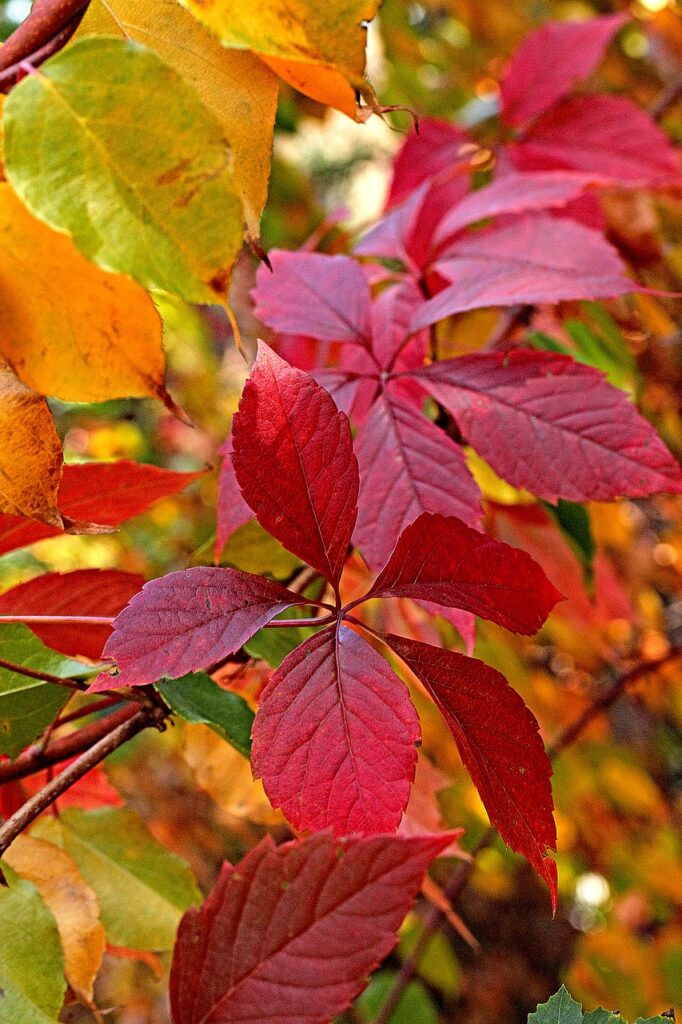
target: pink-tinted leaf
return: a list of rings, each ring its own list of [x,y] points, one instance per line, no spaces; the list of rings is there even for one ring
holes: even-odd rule
[[[462,165],[466,166],[466,156],[461,149],[471,142],[468,134],[460,127],[449,122],[432,118],[419,118],[419,132],[411,132],[394,161],[393,176],[387,202],[388,208],[399,205],[422,184],[436,177],[456,172],[458,166]]]
[[[252,293],[255,303],[255,313],[267,325],[278,332],[307,335],[321,340],[367,342],[370,330],[370,298],[369,287],[360,266],[349,257],[341,255],[332,256],[318,253],[273,250],[269,255],[272,266],[272,272],[263,264],[259,267],[256,286]]]
[[[409,254],[410,243],[417,233],[420,216],[430,190],[428,183],[423,183],[396,208],[391,210],[359,240],[355,247],[355,253],[360,256],[369,256],[378,258],[398,260],[408,264],[411,258]]]
[[[442,713],[455,740],[462,760],[479,792],[490,819],[509,846],[526,857],[549,887],[554,909],[557,901],[556,863],[547,856],[557,848],[550,779],[552,770],[541,739],[535,717],[501,674],[481,661],[398,636],[385,636],[386,641],[429,691]]]
[[[480,493],[467,467],[462,450],[441,430],[402,399],[399,391],[383,391],[355,439],[361,479],[358,516],[354,539],[370,567],[378,568],[386,562],[402,530],[424,511],[457,516],[471,526],[481,525]]]
[[[510,147],[511,158],[522,171],[561,167],[598,174],[617,185],[625,182],[649,186],[680,183],[680,157],[665,134],[646,113],[625,97],[598,95],[572,97],[540,119],[519,142]]]
[[[242,494],[261,524],[287,548],[323,574],[337,586],[355,522],[358,487],[358,470],[347,417],[336,409],[333,399],[307,374],[288,365],[261,342],[258,357],[243,393],[238,412],[233,419],[233,463]]]
[[[431,615],[441,617],[451,624],[457,631],[462,639],[465,651],[469,656],[473,653],[476,641],[476,616],[468,612],[439,605],[429,601],[417,600],[416,603]]]
[[[171,1013],[174,1024],[324,1024],[348,1007],[365,986],[370,973],[396,944],[396,931],[413,903],[428,864],[451,843],[456,834],[448,833],[436,836],[333,839],[328,833],[274,847],[268,836],[233,869],[227,863],[202,909],[191,908],[182,919],[174,951],[170,980]]]
[[[220,452],[223,458],[220,470],[216,516],[216,527],[215,558],[219,560],[225,545],[235,531],[253,518],[253,513],[243,498],[236,477],[232,463],[232,438],[230,434],[223,445]]]
[[[519,127],[546,111],[571,90],[573,86],[591,74],[601,59],[605,49],[615,33],[627,19],[627,15],[616,14],[584,21],[549,22],[525,38],[505,70],[501,83],[502,117],[510,126]]]
[[[369,593],[373,597],[410,597],[464,610],[493,621],[513,631],[530,635],[537,631],[561,596],[538,565],[524,552],[513,548],[467,526],[458,519],[430,513],[424,513],[403,531],[389,560],[382,570]]]
[[[403,370],[411,369],[423,365],[428,349],[428,332],[421,332],[405,343],[410,334],[410,324],[415,311],[422,304],[423,296],[415,281],[410,277],[395,285],[387,287],[377,296],[372,305],[372,354],[382,370],[390,369]]]
[[[300,597],[276,583],[262,577],[226,568],[196,567],[171,573],[147,583],[115,620],[113,633],[104,649],[104,656],[116,660],[120,672],[118,676],[100,675],[90,689],[94,691],[116,686],[152,683],[164,677],[178,678],[188,673],[211,666],[237,650],[256,632],[286,608],[301,603]]]
[[[577,197],[589,186],[607,182],[598,176],[576,172],[556,170],[505,174],[486,186],[468,194],[442,218],[434,233],[433,240],[434,248],[440,248],[464,228],[481,220],[502,215],[517,215],[523,213],[561,207]]]
[[[21,584],[0,595],[0,614],[103,616],[116,616],[142,587],[144,580],[142,576],[116,570],[85,569],[66,573],[48,573]],[[83,656],[96,661],[101,657],[103,648],[111,632],[108,626],[85,626],[64,623],[41,625],[29,624],[31,628],[47,646],[71,657]]]
[[[262,693],[253,729],[252,765],[255,777],[261,777],[269,798],[297,829],[332,829],[336,835],[385,833],[396,829],[408,800],[420,732],[418,719],[404,684],[397,678],[385,660],[357,634],[342,626],[333,626],[309,638],[282,662]]]
[[[619,496],[641,497],[658,492],[679,493],[682,489],[681,469],[649,423],[641,417],[626,395],[606,381],[599,371],[559,354],[517,350],[506,353],[475,354],[433,364],[420,371],[419,378],[437,400],[452,412],[464,436],[504,479],[548,500],[609,500]]]
[[[472,233],[459,240],[449,251],[448,257],[438,261],[433,267],[442,277],[453,282],[420,307],[413,318],[411,330],[418,330],[455,313],[482,307],[514,305],[520,303],[555,303],[561,300],[591,299],[616,296],[637,290],[637,284],[626,276],[625,269],[616,251],[599,233],[572,221],[540,215],[522,217],[513,225]]]

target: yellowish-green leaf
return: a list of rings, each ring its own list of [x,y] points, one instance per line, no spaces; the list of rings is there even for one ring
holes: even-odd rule
[[[233,179],[231,153],[220,124],[200,100],[195,90],[152,52],[132,42],[99,36],[82,39],[44,64],[38,73],[27,76],[11,93],[4,106],[4,149],[6,177],[32,212],[53,227],[70,234],[79,250],[105,270],[127,274],[149,289],[167,290],[189,301],[208,303],[226,300],[230,271],[244,235],[242,210]]]
[[[45,399],[23,384],[0,356],[0,513],[25,516],[59,527],[63,524],[57,508],[57,498],[63,461],[61,445],[55,429],[53,420]],[[5,297],[0,295],[0,322],[4,322],[5,310]]]
[[[243,204],[245,220],[251,235],[258,237],[260,216],[267,197],[273,131],[278,91],[277,77],[256,55],[246,51],[228,50],[179,3],[160,0],[93,0],[79,31],[80,35],[105,34],[125,36],[150,47],[196,89],[199,97],[219,122],[234,154],[233,172],[235,184]]]
[[[129,278],[102,271],[79,253],[68,236],[54,231],[31,215],[8,184],[0,184],[0,299],[3,308],[0,323],[0,351],[27,386],[68,401],[96,402],[121,397],[153,396],[164,399],[164,363],[160,318],[146,292]]]
[[[68,809],[59,818],[43,819],[33,829],[32,835],[48,840],[66,851],[96,894],[108,941],[112,944],[140,950],[165,950],[171,948],[182,913],[192,904],[200,902],[201,898],[188,865],[157,842],[139,815],[127,808],[105,808],[92,811]]]
[[[20,835],[8,849],[5,859],[21,877],[33,883],[56,920],[63,951],[66,977],[74,992],[86,1001],[92,1001],[94,983],[106,946],[104,930],[99,918],[99,909],[94,891],[88,886],[71,858],[54,844],[26,835]]]

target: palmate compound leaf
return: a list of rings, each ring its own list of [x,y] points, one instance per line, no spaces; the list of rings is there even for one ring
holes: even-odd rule
[[[25,384],[39,392],[68,401],[97,402],[114,398],[148,396],[165,399],[161,320],[149,295],[129,278],[104,272],[82,256],[68,236],[54,231],[30,214],[8,184],[0,184],[0,301],[3,311],[0,326],[0,352]]]
[[[260,341],[257,360],[243,392],[238,411],[233,420],[233,465],[243,496],[254,512],[260,524],[289,550],[318,570],[337,588],[355,522],[358,487],[358,469],[347,416],[337,411],[333,398],[307,374],[290,366]]]
[[[526,857],[547,884],[556,908],[557,888],[556,866],[547,853],[556,849],[556,830],[552,814],[551,766],[538,731],[538,723],[521,698],[500,673],[479,660],[402,637],[388,635],[383,638],[428,690],[442,713],[454,738],[463,761],[479,793],[491,821],[509,846]]]
[[[540,566],[526,554],[469,527],[456,518],[423,512],[401,535],[392,554],[370,590],[368,597],[410,597],[464,610],[488,619],[516,632],[531,635],[537,631],[561,596],[545,575]]]
[[[81,39],[46,62],[37,74],[25,76],[3,105],[5,176],[26,205],[39,219],[70,235],[81,252],[104,269],[127,274],[148,289],[163,289],[195,303],[223,302],[226,298],[229,272],[243,239],[242,209],[232,177],[230,152],[220,124],[202,103],[194,89],[154,53],[134,43],[103,36]],[[145,108],[144,131],[129,111]]]
[[[202,908],[188,911],[181,923],[174,951],[170,980],[172,1024],[323,1024],[348,1007],[365,986],[368,975],[395,945],[397,930],[413,902],[429,863],[452,841],[451,833],[428,837],[405,838],[397,836],[335,840],[325,833],[275,847],[267,837],[234,868],[227,864]]]
[[[547,500],[608,500],[619,496],[642,497],[655,492],[681,492],[682,484],[680,467],[654,431],[624,393],[610,385],[599,371],[559,354],[517,350],[507,353],[476,354],[438,362],[419,370],[418,378],[435,398],[453,414],[464,436],[502,478]]]
[[[114,677],[102,672],[90,689],[94,692],[114,686],[152,683],[165,677],[174,679],[215,664],[237,650],[259,629],[288,607],[306,602],[300,596],[265,578],[231,569],[203,567],[195,567],[170,573],[146,584],[115,620],[113,633],[105,645],[103,655],[116,661],[120,673]]]
[[[357,634],[343,626],[333,626],[306,640],[281,663],[262,693],[253,729],[252,765],[255,777],[261,779],[273,806],[280,807],[295,828],[317,830],[331,828],[335,835],[366,834],[395,831],[408,800],[416,762],[416,745],[420,736],[418,719],[407,690],[382,657]]]

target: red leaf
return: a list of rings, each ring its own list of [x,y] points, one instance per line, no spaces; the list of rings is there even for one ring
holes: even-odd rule
[[[67,573],[48,573],[13,588],[0,595],[0,614],[82,615],[115,616],[143,586],[144,580],[142,576],[115,570],[86,569]],[[110,627],[73,625],[65,624],[29,625],[35,634],[49,647],[73,657],[84,656],[96,662],[101,656],[102,650],[111,632]]]
[[[234,868],[227,863],[203,907],[189,909],[180,923],[170,975],[170,999],[173,1024],[323,1024],[347,1008],[367,984],[367,977],[396,944],[396,931],[413,903],[428,865],[453,839],[452,832],[437,836],[407,838],[392,836],[335,840],[325,833],[275,847],[268,836]]]
[[[261,342],[257,360],[244,389],[238,412],[233,419],[234,467],[243,495],[261,524],[287,548],[318,570],[336,587],[338,583],[355,522],[358,487],[358,472],[348,420],[345,415],[337,411],[332,398],[307,374],[288,365]]]
[[[157,500],[177,493],[205,472],[181,473],[153,466],[122,460],[109,463],[88,463],[64,466],[58,499],[59,509],[63,517],[73,524],[67,532],[88,532],[87,525],[94,523],[107,527],[118,527],[125,521],[143,513]],[[47,537],[59,535],[61,531],[20,517],[0,515],[0,555]]]
[[[225,545],[235,531],[253,518],[253,513],[242,497],[232,463],[232,439],[230,434],[222,447],[220,452],[223,457],[219,478],[216,521],[215,559],[218,561]]]
[[[372,325],[371,354],[380,366],[375,369],[407,369],[422,365],[428,351],[428,333],[423,332],[407,341],[410,336],[410,323],[415,310],[423,301],[422,294],[415,281],[409,278],[395,285],[385,288],[372,302]]]
[[[455,124],[433,118],[419,118],[419,132],[411,132],[394,161],[393,174],[388,200],[386,206],[391,207],[399,205],[421,184],[437,176],[455,171],[457,164],[463,162],[461,151],[463,146],[470,142],[470,138],[464,130]]]
[[[521,217],[513,225],[472,233],[459,240],[432,268],[443,278],[453,282],[420,307],[413,318],[411,330],[418,330],[455,313],[477,308],[502,305],[552,303],[562,300],[591,299],[616,296],[637,290],[637,284],[626,276],[624,267],[616,251],[599,233],[572,221],[539,215]]]
[[[480,493],[467,467],[462,450],[441,430],[402,399],[400,393],[393,389],[380,395],[356,437],[356,447],[361,479],[358,518],[354,539],[370,567],[378,568],[385,563],[403,529],[425,511],[457,516],[469,525],[481,525]]]
[[[252,291],[256,315],[270,327],[281,333],[300,334],[327,341],[353,341],[363,343],[368,339],[370,331],[370,297],[369,286],[360,266],[349,257],[341,255],[332,256],[318,253],[273,250],[269,254],[273,272],[262,264],[259,268],[256,288]]]
[[[91,810],[103,807],[122,806],[124,802],[120,794],[110,783],[102,767],[96,766],[84,775],[58,798],[57,808],[62,811],[68,807],[76,807],[86,810]],[[46,770],[24,778],[20,784],[26,799],[35,795],[47,785],[54,773]],[[59,764],[59,770],[62,771],[75,761],[76,756]],[[48,814],[52,813],[52,808],[48,808],[44,813]],[[0,788],[0,794],[4,790],[4,786]]]
[[[336,835],[385,833],[396,829],[408,800],[415,767],[419,722],[405,685],[397,678],[385,660],[357,634],[342,626],[329,628],[309,638],[284,660],[262,693],[253,729],[252,765],[255,777],[260,777],[273,806],[280,807],[295,828],[317,830],[331,828]]]
[[[103,672],[90,687],[91,692],[118,686],[152,683],[164,677],[177,678],[196,670],[205,669],[239,649],[250,637],[283,610],[301,602],[301,598],[275,582],[233,569],[196,567],[171,573],[147,583],[115,620],[113,633],[104,649],[104,656],[117,662],[121,674],[113,677]]]
[[[506,353],[475,354],[433,364],[420,371],[419,377],[434,397],[453,413],[464,436],[503,478],[547,500],[608,500],[618,496],[642,497],[656,492],[682,492],[682,474],[679,466],[651,426],[640,416],[626,395],[608,383],[599,371],[559,354],[517,350]]]
[[[570,91],[573,86],[591,74],[601,59],[606,47],[615,33],[627,19],[627,15],[616,14],[584,21],[549,22],[536,31],[529,34],[521,44],[506,69],[501,82],[502,118],[511,126],[518,127],[547,110]]]
[[[454,517],[425,513],[404,530],[388,562],[382,570],[369,593],[370,597],[411,597],[465,610],[495,622],[513,631],[530,635],[537,631],[561,596],[538,565],[525,552],[515,549],[469,527]]]
[[[541,739],[535,717],[501,674],[479,660],[396,636],[385,636],[386,641],[424,685],[440,709],[455,740],[463,762],[472,778],[491,820],[509,846],[526,857],[550,888],[554,910],[557,898],[556,864],[547,855],[548,850],[557,849],[550,778],[552,770]]]

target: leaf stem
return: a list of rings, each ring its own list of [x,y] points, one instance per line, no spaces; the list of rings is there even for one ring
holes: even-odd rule
[[[88,684],[84,682],[79,682],[71,678],[62,678],[48,673],[35,670],[29,668],[12,662],[5,659],[0,658],[0,667],[20,675],[43,682],[66,687],[73,690],[83,690],[87,689]]]
[[[0,618],[0,625],[4,623],[14,623],[44,625],[61,624],[95,626],[111,626],[114,622],[114,617],[108,616],[49,615],[2,614]]]

